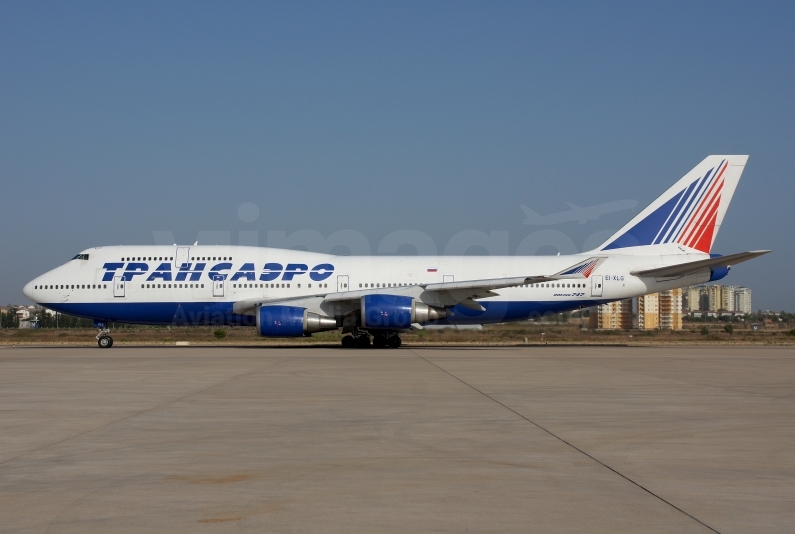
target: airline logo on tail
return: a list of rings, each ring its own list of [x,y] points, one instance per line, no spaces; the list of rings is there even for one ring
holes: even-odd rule
[[[702,176],[698,177],[630,228],[604,246],[601,250],[606,250],[631,247],[676,243],[702,252],[709,253],[719,223],[718,219],[721,197],[725,182],[724,175],[729,165],[728,159],[722,159],[719,164],[712,167]]]
[[[557,274],[554,276],[560,277],[583,278],[588,278],[600,262],[604,260],[604,258],[591,258],[571,268]]]

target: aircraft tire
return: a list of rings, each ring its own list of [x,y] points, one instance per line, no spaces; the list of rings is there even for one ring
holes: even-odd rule
[[[377,335],[373,337],[372,344],[374,348],[383,348],[387,346],[387,340],[384,336]]]
[[[357,348],[369,348],[371,344],[371,341],[369,336],[367,335],[363,335],[356,338],[355,342]]]
[[[395,336],[391,336],[388,340],[388,343],[390,348],[398,348],[402,345],[402,341],[400,337],[396,335],[393,335]]]
[[[354,338],[352,336],[348,335],[342,338],[342,342],[341,343],[343,348],[352,348],[356,346],[356,342]]]
[[[112,347],[113,341],[111,337],[107,336],[102,336],[97,340],[98,344],[99,347],[104,349]]]

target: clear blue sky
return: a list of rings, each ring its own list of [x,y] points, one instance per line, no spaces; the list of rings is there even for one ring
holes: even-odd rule
[[[263,246],[268,232],[314,230],[326,236],[343,229],[362,233],[375,253],[382,238],[397,230],[418,230],[430,236],[440,251],[461,231],[507,232],[510,254],[530,234],[542,229],[564,233],[580,250],[593,233],[618,228],[633,215],[625,210],[582,225],[572,222],[541,229],[523,225],[522,203],[543,214],[621,199],[636,199],[644,206],[710,153],[750,154],[750,159],[713,251],[724,253],[771,247],[775,253],[735,268],[725,282],[752,287],[755,308],[795,310],[795,284],[791,284],[794,179],[790,160],[794,146],[795,3],[661,2],[652,7],[626,3],[433,2],[347,3],[4,2],[0,4],[0,226],[0,302],[24,303],[23,283],[93,245],[155,243],[154,231],[171,231],[179,243],[192,243],[202,231],[230,232],[235,244],[240,232],[257,232]],[[259,219],[247,223],[237,213],[245,201],[259,206]]]

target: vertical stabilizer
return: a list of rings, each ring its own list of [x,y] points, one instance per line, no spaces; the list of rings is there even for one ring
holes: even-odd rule
[[[636,254],[656,254],[660,245],[675,244],[697,252],[709,253],[748,158],[748,155],[712,155],[705,159],[600,246],[597,250],[622,252]]]

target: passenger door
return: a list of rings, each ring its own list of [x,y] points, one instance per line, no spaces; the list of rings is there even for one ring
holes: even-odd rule
[[[223,276],[218,275],[214,277],[213,284],[213,297],[224,297],[224,285],[225,281]]]
[[[349,275],[338,275],[337,290],[339,292],[349,291]]]
[[[595,275],[591,277],[592,285],[591,292],[591,296],[596,297],[601,297],[603,294],[603,275]]]
[[[113,293],[114,297],[125,297],[126,293],[125,292],[125,282],[122,276],[119,276],[114,277],[113,289]]]
[[[189,250],[191,249],[188,247],[178,247],[175,254],[174,267],[179,270],[185,264],[189,263],[190,259]]]

